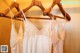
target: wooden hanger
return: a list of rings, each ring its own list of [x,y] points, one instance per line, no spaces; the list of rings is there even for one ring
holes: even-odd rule
[[[23,10],[24,13],[30,9],[31,7],[36,6],[38,6],[43,12],[45,10],[41,2],[36,0],[32,0],[31,4],[29,4],[31,5],[24,9]],[[22,13],[21,11],[16,14],[15,13],[15,17],[20,17]]]
[[[45,9],[40,1],[32,0],[32,4],[31,2],[30,6],[26,7],[28,8],[23,9],[23,11],[24,13],[30,9],[30,8],[34,6],[38,6],[42,11],[43,13]],[[35,18],[29,17],[26,18],[38,19],[52,19],[53,16],[56,18],[56,17],[64,19],[65,18],[58,16],[50,14],[52,13],[48,13],[47,16],[51,17],[49,18],[42,18],[36,17],[38,18],[33,17]],[[19,12],[16,14],[15,13],[15,18],[19,18],[24,16],[21,16],[22,12],[21,11]],[[44,13],[43,15],[45,15]]]
[[[66,20],[70,21],[71,19],[70,15],[66,12],[65,11],[63,8],[63,7],[60,2],[62,0],[53,0],[53,2],[51,6],[47,9],[45,9],[44,14],[46,15],[50,13],[53,7],[57,4],[61,12],[65,18]]]
[[[50,8],[49,8],[46,10],[43,6],[40,1],[32,0],[32,1],[31,5],[24,9],[23,10],[24,13],[30,9],[31,7],[36,6],[38,6],[42,11],[44,16],[45,15],[46,15],[50,17],[51,18],[43,18],[37,17],[39,18],[33,17],[28,17],[26,18],[37,19],[49,19],[49,20],[53,18],[56,19],[57,18],[66,19],[63,17],[59,17],[61,16],[54,15],[50,13],[51,9],[55,6],[56,3],[54,1]],[[20,16],[23,14],[22,13],[20,10],[17,14],[16,13],[14,17],[17,18],[15,17],[19,18],[24,16]],[[11,9],[11,8],[10,7],[10,9]],[[18,7],[18,9],[19,9],[19,8]],[[6,17],[7,17],[7,16],[6,15]]]
[[[15,7],[17,10],[18,11],[20,11],[19,6],[19,4],[17,2],[13,1],[11,5],[8,7],[10,8],[8,8],[2,13],[0,13],[0,16],[3,17],[8,17],[10,16],[6,16],[9,12],[11,9]]]

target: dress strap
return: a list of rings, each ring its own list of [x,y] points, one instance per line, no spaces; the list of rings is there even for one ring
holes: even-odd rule
[[[21,9],[22,14],[24,17],[24,21],[27,21],[26,17],[23,11]]]

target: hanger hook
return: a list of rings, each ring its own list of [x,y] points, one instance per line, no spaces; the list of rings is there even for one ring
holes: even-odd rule
[[[16,2],[16,0],[12,0],[15,2]]]

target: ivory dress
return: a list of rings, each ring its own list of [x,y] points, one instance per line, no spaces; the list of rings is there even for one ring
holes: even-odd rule
[[[39,30],[38,28],[27,19],[25,17],[24,24],[24,32],[23,45],[23,53],[51,53],[52,51],[52,43],[53,45],[56,44],[59,40],[58,35],[58,31],[57,26],[58,26],[56,22],[56,21],[53,20],[53,19],[48,22],[43,28]]]
[[[12,22],[11,34],[10,41],[11,53],[22,53],[22,49],[23,45],[22,46],[23,40],[23,32],[21,24],[18,32],[17,34],[17,32],[14,26],[15,26],[13,20]]]
[[[59,40],[56,44],[52,45],[55,46],[53,48],[53,50],[54,48],[53,53],[65,53],[63,51],[64,41],[66,33],[65,28],[66,21],[64,20],[59,20],[57,21],[56,21],[58,25],[58,28],[57,26],[58,32],[57,30],[58,34]]]

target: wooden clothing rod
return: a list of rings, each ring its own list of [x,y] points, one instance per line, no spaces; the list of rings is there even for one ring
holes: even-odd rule
[[[58,18],[65,19],[68,21],[72,20],[71,19],[70,15],[66,12],[60,2],[62,0],[53,0],[53,2],[51,6],[49,8],[45,9],[42,4],[41,1],[36,0],[32,0],[32,3],[30,4],[31,5],[22,10],[24,13],[34,6],[35,6],[39,7],[42,11],[43,12],[43,16],[47,16],[51,18],[42,18],[36,17],[38,18],[32,17],[28,17],[26,18],[35,19],[54,19]],[[6,16],[8,12],[9,13],[10,10],[15,7],[17,9],[18,13],[15,14],[14,17],[16,19],[19,17],[20,18],[22,14],[22,13],[19,8],[19,4],[15,2],[14,2],[8,7],[10,8],[6,9],[4,13],[0,13],[0,16],[3,17],[8,17],[8,18],[10,17]],[[61,12],[64,17],[57,16],[52,14],[53,13],[50,13],[52,9],[55,5],[59,5],[58,6]]]
[[[44,17],[46,18],[42,17],[26,17],[28,19],[38,19],[47,20],[51,20],[53,18]],[[20,21],[23,21],[20,19],[25,17],[17,17],[19,18],[12,18],[12,19]],[[62,17],[54,15],[54,17],[61,18],[59,19],[64,19],[66,18]],[[5,18],[11,19],[11,17],[9,16],[1,16]]]
[[[4,17],[3,18],[11,19],[11,17],[7,16],[6,16]],[[12,18],[13,20],[23,21],[20,19],[16,19]],[[0,16],[0,18],[1,18],[1,17]]]

